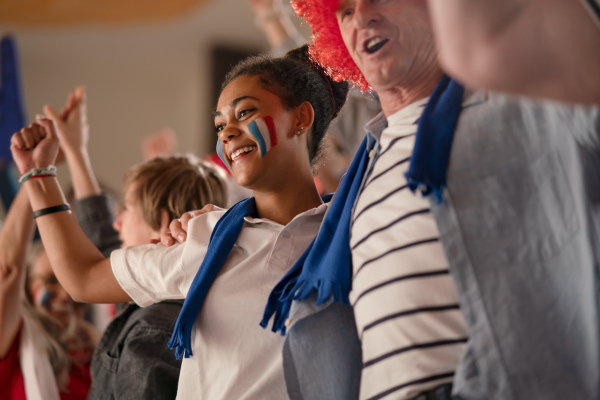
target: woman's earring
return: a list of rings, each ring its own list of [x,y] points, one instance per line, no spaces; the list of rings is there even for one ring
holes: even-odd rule
[[[304,129],[304,127],[300,127],[298,131],[296,132],[296,136],[298,136],[302,134],[304,132],[302,132]]]

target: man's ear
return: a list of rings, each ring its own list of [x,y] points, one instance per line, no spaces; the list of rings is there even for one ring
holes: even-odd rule
[[[295,129],[297,131],[301,130],[303,132],[307,132],[312,125],[314,121],[314,110],[310,102],[305,101],[299,105],[296,114],[297,118]]]

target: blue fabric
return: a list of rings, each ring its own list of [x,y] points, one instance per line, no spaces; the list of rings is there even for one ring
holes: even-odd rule
[[[231,174],[232,172],[227,161],[224,156],[222,149],[222,144],[221,140],[218,140],[216,146],[216,151],[223,163],[229,171]]]
[[[25,124],[25,118],[21,100],[20,89],[18,57],[15,47],[14,39],[10,36],[4,36],[0,43],[1,80],[0,93],[0,161],[5,160],[12,160],[10,149],[10,139],[13,133],[19,131]]]
[[[180,314],[177,320],[173,334],[168,344],[169,348],[175,349],[176,358],[181,359],[183,355],[187,358],[193,355],[191,344],[191,332],[197,316],[201,309],[205,298],[210,288],[238,238],[243,226],[244,217],[258,217],[254,196],[239,202],[232,207],[219,219],[212,232],[207,252],[191,285]],[[326,204],[331,200],[332,195],[324,195],[322,199]]]
[[[211,235],[207,252],[194,278],[175,326],[174,332],[168,344],[169,348],[175,349],[176,358],[181,359],[183,355],[187,358],[193,355],[191,344],[191,331],[210,287],[228,256],[240,233],[244,222],[244,217],[257,217],[257,211],[254,197],[250,197],[239,202],[229,209],[218,221]]]
[[[351,288],[351,253],[349,239],[352,211],[363,177],[367,164],[367,138],[365,137],[350,166],[323,221],[320,231],[309,247],[292,268],[276,286],[270,295],[261,324],[262,328],[266,328],[271,317],[275,314],[272,331],[285,334],[285,322],[288,317],[292,301],[297,300],[306,300],[314,290],[318,290],[317,305],[324,304],[333,294],[333,301],[349,304],[349,292]],[[432,193],[440,203],[446,180],[446,173],[454,131],[461,109],[464,88],[448,77],[444,76],[435,88],[419,121],[416,140],[407,177],[413,190],[422,189],[424,195]]]
[[[408,172],[405,174],[410,188],[414,193],[418,188],[422,193],[424,197],[432,193],[438,204],[442,202],[442,196],[446,183],[446,174],[454,132],[461,109],[464,89],[461,85],[444,75],[433,92],[427,104],[419,121],[415,143]]]
[[[10,36],[4,36],[0,43],[0,69],[1,73],[0,94],[0,198],[6,211],[8,210],[16,194],[18,187],[17,181],[13,171],[12,156],[10,150],[10,140],[13,133],[19,131],[25,124],[25,118],[20,96],[19,69],[17,53],[15,47],[14,39]]]
[[[13,161],[3,162],[0,158],[0,197],[1,205],[4,206],[5,211],[7,213],[15,197],[19,187],[18,180],[19,175],[16,166]]]
[[[351,288],[351,270],[347,267],[351,265],[351,256],[349,244],[350,224],[353,204],[359,189],[362,176],[366,167],[368,158],[366,148],[366,136],[340,185],[335,198],[340,199],[332,202],[316,237],[308,248],[292,268],[276,286],[270,295],[261,324],[263,328],[267,327],[269,319],[275,314],[275,318],[272,331],[285,334],[285,323],[293,300],[306,299],[315,288],[318,292],[317,305],[325,303],[333,292],[334,300],[349,305],[348,294]]]

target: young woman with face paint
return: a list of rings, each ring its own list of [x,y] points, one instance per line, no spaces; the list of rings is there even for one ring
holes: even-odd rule
[[[331,81],[307,59],[304,47],[282,58],[256,57],[241,63],[227,77],[214,114],[219,142],[217,149],[238,183],[252,190],[255,195],[235,205],[229,210],[206,213],[190,221],[187,242],[166,248],[161,245],[134,246],[114,251],[109,259],[105,258],[85,239],[69,212],[59,211],[64,200],[55,177],[43,177],[25,181],[33,210],[43,215],[37,218],[39,230],[58,278],[75,299],[91,302],[120,302],[132,300],[143,306],[167,299],[186,299],[170,344],[178,357],[183,357],[177,398],[212,399],[279,399],[287,397],[283,374],[282,353],[284,337],[264,331],[259,325],[266,301],[272,289],[308,247],[317,233],[327,206],[319,196],[312,175],[327,127],[345,102],[348,85]],[[11,147],[15,161],[22,173],[52,164],[58,147],[52,125],[46,120],[39,120],[45,132],[35,137],[22,131],[13,135]]]

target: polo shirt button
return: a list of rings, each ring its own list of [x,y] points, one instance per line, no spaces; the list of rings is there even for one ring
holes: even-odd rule
[[[368,157],[371,158],[374,156],[374,151],[372,148],[369,152]]]

